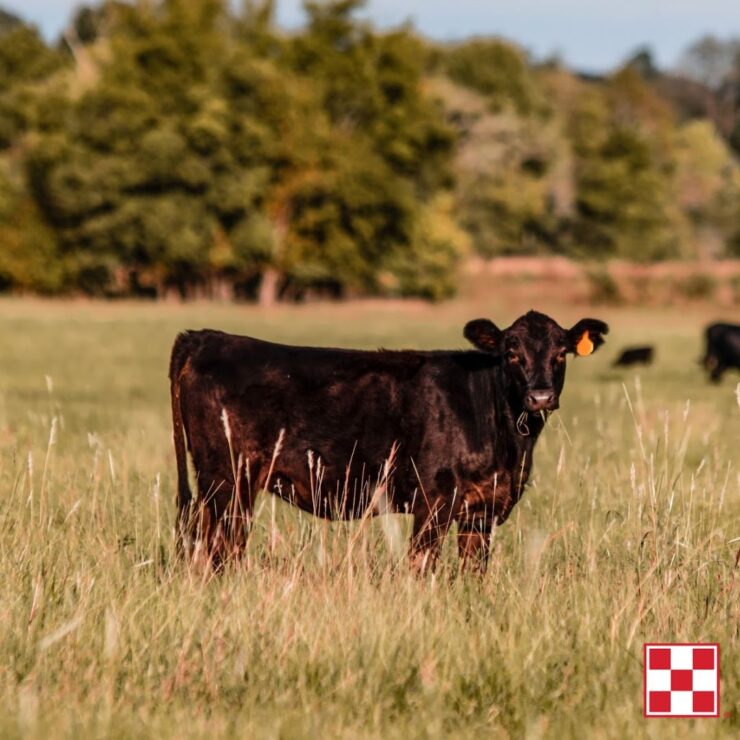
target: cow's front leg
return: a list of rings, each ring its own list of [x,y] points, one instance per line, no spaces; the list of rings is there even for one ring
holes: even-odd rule
[[[491,546],[491,537],[492,523],[489,517],[472,517],[458,522],[458,551],[461,562],[462,570],[472,571],[482,574],[486,572]]]
[[[449,530],[452,519],[452,513],[449,502],[439,499],[430,506],[424,507],[422,511],[414,513],[414,523],[409,555],[412,570],[419,575],[434,570],[444,538]]]

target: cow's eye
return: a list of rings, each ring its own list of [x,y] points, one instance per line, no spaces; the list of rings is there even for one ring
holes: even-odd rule
[[[507,351],[506,355],[508,362],[513,363],[517,363],[521,360],[520,359],[519,355],[515,352],[511,350]]]

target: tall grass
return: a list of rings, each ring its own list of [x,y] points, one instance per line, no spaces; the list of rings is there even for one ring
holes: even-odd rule
[[[461,307],[409,310],[402,322],[370,307],[356,308],[354,329],[342,328],[330,309],[262,314],[223,308],[56,306],[11,302],[0,305],[2,347],[6,347],[0,378],[0,736],[203,737],[427,736],[548,737],[732,736],[740,730],[740,565],[740,470],[737,463],[740,416],[732,381],[710,387],[693,361],[699,353],[698,330],[687,317],[656,316],[651,337],[658,345],[658,365],[635,374],[607,369],[617,344],[646,334],[647,325],[613,309],[613,345],[569,368],[562,411],[552,417],[536,451],[534,481],[507,524],[496,531],[490,570],[483,579],[459,573],[453,540],[448,541],[439,571],[421,580],[408,574],[397,529],[408,535],[409,523],[402,517],[330,524],[302,515],[273,498],[260,497],[245,563],[212,580],[187,570],[174,558],[174,474],[166,378],[166,354],[177,329],[208,324],[292,341],[373,346],[460,346],[461,314],[479,315]],[[723,714],[718,720],[645,720],[642,716],[642,642],[719,641],[722,650]]]

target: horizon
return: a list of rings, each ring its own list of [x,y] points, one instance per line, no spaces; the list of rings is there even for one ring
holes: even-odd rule
[[[458,0],[453,4],[443,0],[391,0],[371,0],[359,15],[380,28],[389,28],[409,22],[419,34],[436,41],[452,42],[475,36],[496,36],[504,38],[522,47],[536,60],[557,56],[570,68],[589,73],[603,73],[615,69],[639,49],[649,48],[659,68],[674,69],[687,47],[696,40],[710,34],[726,39],[740,36],[740,10],[729,8],[725,0],[707,0],[699,7],[691,0],[673,0],[666,18],[666,0],[626,0],[595,9],[587,0],[561,0],[556,7],[543,8],[536,0],[500,0],[496,8],[480,0]],[[82,4],[76,0],[12,0],[0,3],[4,8],[38,27],[49,42],[57,38],[76,7]],[[301,0],[277,0],[276,19],[279,26],[289,31],[306,23]]]

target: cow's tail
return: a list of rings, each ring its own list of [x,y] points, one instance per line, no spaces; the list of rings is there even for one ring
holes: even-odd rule
[[[188,514],[192,496],[188,480],[187,449],[181,402],[181,374],[188,357],[191,347],[191,336],[188,332],[177,336],[172,350],[169,375],[171,384],[171,397],[174,445],[176,458],[177,472],[177,492],[178,520],[181,528],[185,522]]]

